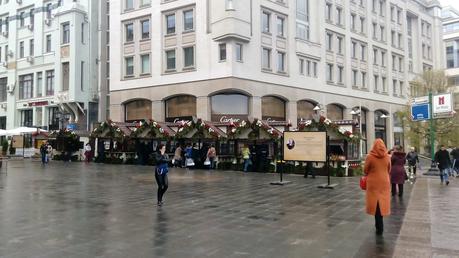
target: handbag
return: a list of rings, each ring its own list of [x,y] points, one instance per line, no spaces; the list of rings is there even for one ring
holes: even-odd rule
[[[193,160],[194,159],[188,158],[187,157],[185,165],[188,167],[193,166],[195,166],[195,164]]]
[[[360,187],[362,190],[366,190],[367,188],[367,176],[362,176],[360,179]]]
[[[208,158],[204,161],[203,165],[206,166],[210,166],[211,164],[210,159]]]

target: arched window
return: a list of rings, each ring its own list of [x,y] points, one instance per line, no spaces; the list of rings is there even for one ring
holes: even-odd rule
[[[178,119],[179,120],[187,120],[191,121],[193,117],[196,117],[196,97],[188,95],[181,95],[179,96],[173,97],[167,100],[165,104],[166,106],[166,121],[173,122]]]
[[[127,102],[125,105],[125,120],[126,122],[130,122],[142,120],[147,120],[152,119],[152,104],[150,100],[135,100],[133,101]]]
[[[333,121],[336,121],[343,120],[343,111],[344,111],[342,107],[338,105],[334,104],[331,104],[327,105],[327,118],[328,118]]]
[[[285,101],[279,98],[271,96],[267,96],[262,98],[262,120],[277,121],[285,121]]]
[[[248,118],[249,110],[249,97],[243,94],[231,93],[227,94],[218,94],[211,97],[211,107],[212,121],[221,122],[227,122],[227,118],[228,119],[232,118],[242,120],[242,119],[246,120]]]
[[[298,121],[301,121],[310,120],[314,117],[311,116],[314,114],[314,110],[313,110],[316,105],[316,104],[306,100],[302,100],[297,102],[297,113]]]

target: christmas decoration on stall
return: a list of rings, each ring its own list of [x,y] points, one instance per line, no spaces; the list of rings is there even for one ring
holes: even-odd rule
[[[91,137],[97,138],[98,137],[105,137],[109,138],[122,139],[126,137],[125,133],[112,121],[110,120],[105,121],[107,122],[102,122],[98,127],[94,128],[94,129],[91,134]]]
[[[257,119],[255,119],[252,124],[251,126],[253,131],[249,134],[249,138],[255,139],[253,138],[258,138],[260,134],[260,131],[263,131],[267,133],[270,137],[272,139],[277,141],[278,140],[281,138],[281,135],[277,129],[276,131],[276,129],[265,122],[261,120]]]
[[[229,138],[234,138],[238,136],[245,130],[251,128],[251,123],[244,120],[241,122],[233,122],[231,121],[227,127],[227,134]]]
[[[135,123],[135,127],[132,131],[131,135],[129,135],[133,138],[136,138],[146,134],[147,137],[156,138],[169,138],[170,134],[165,130],[162,127],[159,123],[153,120],[149,120],[148,122],[146,121],[140,121]]]
[[[301,131],[324,131],[326,130],[327,132],[336,134],[339,138],[352,142],[356,142],[359,140],[359,136],[341,127],[327,118],[321,115],[318,121],[318,122],[314,120],[308,120],[303,122],[298,125],[298,130]]]
[[[211,136],[212,138],[216,138],[218,139],[222,137],[222,135],[221,135],[217,132],[215,130],[209,123],[199,118],[195,124],[195,128],[199,131],[193,136],[196,137],[205,137],[205,134],[207,134]]]
[[[178,122],[179,125],[177,131],[175,135],[176,138],[185,138],[196,126],[194,122],[190,121],[183,121],[183,120]]]

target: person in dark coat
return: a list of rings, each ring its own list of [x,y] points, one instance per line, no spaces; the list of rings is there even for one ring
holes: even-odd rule
[[[459,177],[459,148],[457,147],[451,152],[451,156],[453,160],[452,170],[456,172],[456,177]]]
[[[441,145],[440,150],[438,150],[435,154],[435,160],[434,160],[437,164],[440,171],[440,176],[441,182],[443,185],[443,181],[445,181],[447,186],[448,184],[449,186],[448,174],[449,170],[451,167],[451,163],[450,156],[444,145]]]
[[[157,194],[158,206],[162,206],[163,204],[163,196],[167,190],[168,188],[168,179],[167,175],[169,170],[168,167],[169,158],[167,154],[165,153],[166,151],[166,146],[162,144],[160,144],[158,148],[158,152],[157,152],[155,157],[156,159],[155,178],[158,186],[158,192]]]
[[[406,155],[403,151],[401,146],[398,145],[394,147],[391,157],[391,183],[392,187],[391,192],[394,197],[397,193],[397,185],[398,187],[398,193],[399,197],[403,197],[403,186],[406,179],[406,172],[404,166],[406,162]]]
[[[419,158],[417,153],[414,147],[411,147],[411,151],[407,154],[406,159],[410,168],[411,169],[412,169],[414,175],[416,175],[416,166],[419,162]]]

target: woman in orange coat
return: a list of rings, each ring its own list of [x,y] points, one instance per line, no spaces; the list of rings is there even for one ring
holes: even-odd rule
[[[376,234],[382,235],[383,231],[383,216],[387,216],[390,215],[390,200],[391,188],[390,181],[391,161],[387,150],[383,140],[377,139],[374,144],[372,149],[366,159],[364,168],[364,172],[367,177],[366,204],[366,212],[371,215],[375,215],[375,220]]]

